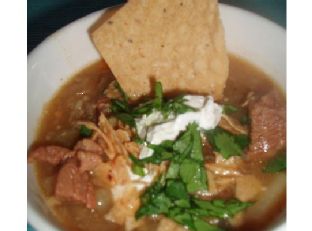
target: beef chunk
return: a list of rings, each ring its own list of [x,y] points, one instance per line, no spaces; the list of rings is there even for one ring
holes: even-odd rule
[[[43,146],[31,151],[28,157],[28,161],[31,162],[36,160],[39,161],[46,162],[51,164],[56,165],[65,160],[75,155],[76,154],[69,149],[63,147],[57,146]]]
[[[286,144],[286,109],[277,92],[270,92],[262,97],[256,102],[250,105],[251,129],[251,142],[248,154],[250,158],[269,158],[275,155],[278,150],[285,148]]]
[[[78,151],[77,154],[77,156],[80,161],[80,168],[79,168],[81,172],[87,171],[91,171],[92,170],[100,164],[102,163],[102,158],[97,154],[96,154],[89,152]]]
[[[79,171],[78,165],[76,160],[72,159],[62,166],[58,174],[56,183],[55,194],[58,198],[69,201],[81,203],[85,204],[87,208],[96,208],[96,201],[94,189],[93,185],[90,180],[89,176],[87,172],[83,172],[83,173]]]

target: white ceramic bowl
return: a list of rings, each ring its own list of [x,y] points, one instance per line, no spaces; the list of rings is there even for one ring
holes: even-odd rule
[[[29,146],[33,141],[43,106],[47,103],[56,90],[70,77],[78,71],[100,58],[91,41],[88,34],[88,29],[100,16],[105,11],[99,11],[91,14],[68,25],[50,36],[29,54],[28,59],[28,77],[27,81],[28,87],[28,112],[27,117],[28,129],[27,134]],[[285,30],[268,20],[252,13],[233,7],[221,4],[220,10],[226,34],[226,43],[228,51],[248,60],[263,70],[268,74],[286,91],[286,34]],[[38,191],[38,187],[34,176],[32,167],[28,165],[28,221],[36,230],[55,231],[60,230],[56,224],[47,216],[47,211],[41,198]],[[284,221],[272,230],[286,230]]]

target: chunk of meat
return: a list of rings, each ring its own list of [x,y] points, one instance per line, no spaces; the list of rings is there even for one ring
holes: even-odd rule
[[[94,170],[96,167],[102,163],[102,158],[97,154],[95,154],[91,152],[78,151],[77,154],[77,156],[80,161],[80,165],[79,170],[82,172]]]
[[[262,185],[261,183],[255,176],[251,175],[245,175],[243,176],[237,177],[236,182],[236,188],[235,197],[240,200],[245,202],[248,201],[255,201],[261,193],[262,191]]]
[[[52,146],[54,145],[50,146],[44,146],[34,149],[36,150],[31,151],[28,157],[28,161],[31,162],[35,161],[35,160],[49,163],[53,165],[56,165],[65,160],[75,155],[75,152],[74,152],[69,149],[63,147],[57,146]]]
[[[284,148],[286,144],[286,109],[285,107],[279,98],[277,92],[271,92],[260,98],[261,99],[256,102],[250,105],[251,129],[251,142],[248,153],[249,158],[269,158],[275,155],[277,151]]]
[[[61,198],[59,199],[75,202],[81,203],[85,204],[87,208],[96,208],[96,201],[95,192],[92,184],[90,180],[89,176],[87,172],[81,173],[79,170],[77,162],[75,160],[71,160],[63,165],[58,174],[56,184],[55,193],[56,197]]]
[[[74,149],[76,151],[82,151],[86,152],[95,153],[100,155],[104,152],[103,151],[101,147],[101,146],[91,139],[83,139],[79,141],[78,141],[75,146]]]

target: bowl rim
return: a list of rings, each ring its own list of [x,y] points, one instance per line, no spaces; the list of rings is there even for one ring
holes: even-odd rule
[[[32,50],[28,53],[27,57],[28,69],[32,59],[36,59],[41,49],[47,44],[57,35],[62,34],[74,27],[79,26],[79,24],[91,18],[95,19],[101,15],[104,11],[109,9],[113,7],[109,7],[93,12],[80,18],[69,23],[48,36],[42,41]],[[275,22],[269,19],[247,10],[234,6],[222,3],[219,3],[219,7],[231,11],[236,11],[236,13],[241,14],[248,18],[254,18],[259,21],[262,21],[262,23],[285,35],[286,38],[286,28],[279,25]],[[32,208],[31,209],[29,205],[29,201],[27,198],[27,218],[28,224],[32,226],[36,230],[43,230],[50,226],[49,225],[46,218],[42,217],[37,217],[35,218],[31,216],[29,212]],[[282,231],[286,230],[286,220],[283,219],[276,227],[272,227],[274,231]],[[27,75],[27,79],[32,77]],[[112,6],[115,7],[117,6]],[[28,186],[28,181],[27,184]],[[39,218],[39,223],[38,221]]]

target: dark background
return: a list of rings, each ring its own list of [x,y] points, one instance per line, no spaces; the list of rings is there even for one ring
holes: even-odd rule
[[[52,33],[71,22],[90,13],[107,7],[125,2],[125,0],[28,0],[27,12],[28,10],[27,19],[27,36],[28,46],[27,51],[28,53],[35,47],[45,38]],[[220,0],[219,2],[239,7],[247,10],[252,11],[269,19],[286,28],[286,0]]]

